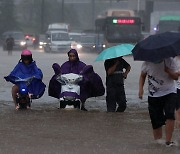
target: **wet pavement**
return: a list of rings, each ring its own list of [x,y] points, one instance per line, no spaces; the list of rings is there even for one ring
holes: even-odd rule
[[[12,105],[11,90],[12,84],[8,83],[3,80],[3,77],[9,73],[17,62],[18,61],[20,52],[14,52],[13,55],[8,57],[6,52],[0,51],[0,121],[0,154],[33,154],[31,153],[40,154],[121,154],[180,154],[180,147],[174,147],[168,148],[163,145],[154,144],[150,121],[147,109],[147,93],[145,89],[145,97],[142,101],[137,98],[138,79],[140,71],[141,62],[134,62],[131,56],[124,58],[132,65],[132,70],[125,82],[128,107],[125,113],[107,113],[106,111],[105,96],[88,99],[86,105],[88,112],[72,109],[74,110],[68,110],[58,109],[59,101],[47,95],[47,88],[43,97],[38,100],[33,100],[32,109],[30,110],[15,111],[13,104]],[[44,81],[47,86],[51,76],[53,75],[53,71],[51,67],[52,63],[56,62],[61,63],[67,59],[66,54],[47,54],[34,51],[33,54],[38,66],[41,68],[44,74]],[[102,77],[105,83],[105,74],[103,66],[103,62],[93,62],[97,54],[81,53],[80,57],[85,63],[92,64],[96,72]],[[180,130],[175,129],[173,139],[176,141],[180,139]]]

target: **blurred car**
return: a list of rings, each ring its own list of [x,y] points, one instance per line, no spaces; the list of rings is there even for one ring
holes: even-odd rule
[[[4,51],[7,50],[6,41],[6,39],[10,36],[14,39],[14,43],[13,50],[22,50],[27,48],[27,44],[24,36],[24,33],[19,31],[6,31],[8,32],[4,32],[2,35],[2,39],[1,37],[3,48]]]
[[[32,34],[25,34],[25,38],[26,40],[27,46],[33,46],[35,41],[36,41],[36,37]]]
[[[70,50],[71,48],[71,41],[69,35],[69,33],[64,31],[48,31],[46,34],[46,42],[44,46],[44,51],[47,52],[62,52],[66,51],[66,52]]]
[[[46,44],[46,36],[44,34],[40,34],[38,39],[39,39],[38,45],[38,49],[44,49],[44,47]]]
[[[81,37],[81,46],[82,46],[81,50],[84,51],[94,51],[96,44],[96,35],[94,34],[83,34]]]
[[[104,40],[104,35],[99,33],[99,34],[96,35],[96,37],[94,49],[98,52],[100,52],[106,48],[106,46]]]
[[[82,48],[81,41],[81,39],[82,33],[70,32],[69,34],[71,42],[72,40],[71,44],[71,48],[76,49],[78,50]]]

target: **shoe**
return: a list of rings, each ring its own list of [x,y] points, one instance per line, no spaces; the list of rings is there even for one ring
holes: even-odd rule
[[[81,106],[81,110],[84,111],[89,111],[83,106]]]
[[[155,140],[157,144],[164,145],[166,143],[165,140],[161,139],[156,139],[158,140]]]
[[[123,107],[118,107],[116,111],[117,112],[124,112],[126,108],[125,106]]]
[[[166,144],[166,147],[171,147],[177,145],[173,142],[167,141],[169,142],[164,143]]]

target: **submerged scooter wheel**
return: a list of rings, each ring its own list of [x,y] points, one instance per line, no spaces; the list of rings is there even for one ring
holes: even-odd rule
[[[80,109],[80,101],[75,101],[74,104],[74,108],[76,108]]]
[[[60,108],[65,108],[66,107],[66,103],[64,101],[60,101]]]
[[[80,101],[60,101],[60,108],[65,108],[67,104],[68,105],[73,105],[75,109],[76,108],[79,108],[80,110]]]
[[[27,104],[25,103],[19,103],[19,109],[27,109]]]
[[[16,97],[16,101],[19,106],[19,109],[28,109],[26,108],[31,106],[30,102],[30,98],[26,96],[19,96],[21,97]]]

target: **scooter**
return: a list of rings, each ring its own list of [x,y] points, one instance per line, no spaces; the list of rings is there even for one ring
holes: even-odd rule
[[[18,87],[18,91],[19,90],[17,94],[16,95],[16,100],[17,104],[19,107],[19,109],[26,109],[31,107],[31,106],[33,95],[28,92],[28,87],[34,78],[35,77],[31,77],[23,79],[19,78],[15,79],[15,82]]]
[[[58,107],[63,108],[81,108],[81,100],[79,99],[80,97],[80,89],[79,82],[83,80],[83,76],[81,75],[76,74],[72,73],[68,73],[70,74],[65,74],[57,76],[56,80],[61,83],[61,87],[60,100],[60,106]]]

